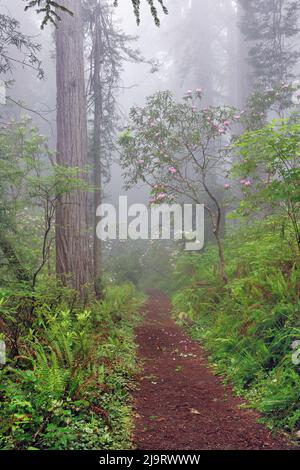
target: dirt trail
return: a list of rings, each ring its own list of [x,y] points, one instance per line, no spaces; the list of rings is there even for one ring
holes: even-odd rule
[[[139,353],[145,368],[140,376],[135,396],[136,425],[134,438],[137,450],[218,450],[289,449],[288,445],[282,437],[274,438],[265,427],[257,423],[258,414],[252,410],[239,408],[243,401],[234,396],[230,387],[225,387],[219,378],[215,376],[209,368],[203,351],[198,343],[191,340],[175,323],[170,316],[170,304],[168,298],[162,294],[152,292],[145,310],[145,322],[137,329],[137,340],[140,346]]]

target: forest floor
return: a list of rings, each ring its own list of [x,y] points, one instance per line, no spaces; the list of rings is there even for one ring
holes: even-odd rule
[[[171,318],[171,307],[168,297],[160,293],[150,291],[149,300],[144,309],[144,322],[137,330],[137,341],[139,345],[139,357],[143,365],[143,370],[137,379],[138,383],[134,396],[135,410],[135,425],[134,440],[136,448],[142,450],[278,450],[291,448],[283,436],[274,437],[268,429],[257,422],[259,415],[254,410],[240,407],[246,402],[234,395],[232,388],[223,384],[221,378],[214,375],[208,364],[204,351],[199,344],[191,340]]]

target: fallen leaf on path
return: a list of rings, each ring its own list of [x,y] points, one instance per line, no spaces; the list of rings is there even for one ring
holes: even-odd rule
[[[192,408],[190,411],[192,414],[198,415],[202,414],[196,409]]]

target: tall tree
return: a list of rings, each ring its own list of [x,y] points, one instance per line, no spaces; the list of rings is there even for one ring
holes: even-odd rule
[[[92,153],[93,159],[93,165],[94,201],[93,214],[95,219],[95,214],[96,208],[102,203],[102,173],[103,171],[101,153],[101,135],[103,116],[103,93],[101,75],[104,52],[103,49],[103,38],[102,33],[100,4],[98,3],[94,6],[93,17],[94,28],[93,35],[93,44],[92,57],[93,65],[91,85],[94,104],[93,135]],[[93,236],[94,234],[93,247],[94,277],[95,292],[98,297],[102,297],[102,277],[101,240],[97,237],[96,230],[96,221],[94,219]]]
[[[300,55],[299,51],[295,48],[292,40],[299,32],[299,21],[300,5],[298,1],[292,0],[238,0],[243,11],[240,26],[245,38],[249,45],[249,55],[248,59],[252,69],[252,83],[256,88],[265,89],[289,80],[293,77],[293,69]]]
[[[81,6],[81,1],[64,0],[59,2],[67,9],[73,12],[72,16],[66,12],[61,13],[61,22],[56,31],[57,103],[57,163],[63,166],[77,168],[77,175],[84,178],[85,168],[88,162],[87,137],[87,121],[85,89],[83,41],[83,28]],[[56,214],[56,242],[57,272],[64,283],[69,283],[82,294],[84,285],[90,282],[92,263],[87,220],[88,205],[87,192],[82,190],[61,197]]]
[[[86,0],[83,2],[84,10],[86,43],[86,55],[89,63],[87,92],[89,125],[91,137],[90,152],[92,170],[92,182],[94,189],[92,207],[92,217],[94,237],[93,247],[94,282],[96,295],[101,298],[102,292],[102,255],[101,242],[96,233],[97,220],[95,216],[97,207],[101,204],[103,197],[103,186],[110,177],[110,167],[115,146],[115,136],[119,119],[119,109],[116,97],[121,77],[122,68],[124,61],[139,62],[143,60],[138,50],[134,49],[132,45],[136,38],[127,35],[119,29],[114,20],[114,12],[108,0]]]
[[[173,5],[176,12],[175,19],[165,40],[167,43],[171,37],[170,54],[173,62],[172,77],[170,80],[174,77],[178,78],[178,83],[174,83],[175,86],[188,89],[201,87],[205,92],[205,97],[207,104],[212,102],[215,89],[213,63],[215,58],[213,49],[214,33],[213,29],[216,22],[212,21],[214,6],[212,2],[208,2],[204,0],[192,0],[183,4],[180,0],[176,0]]]
[[[226,24],[227,49],[226,52],[228,58],[226,83],[228,83],[228,96],[230,104],[239,109],[243,109],[246,103],[248,97],[251,91],[249,76],[249,65],[247,60],[248,54],[248,45],[243,34],[239,26],[241,22],[241,17],[244,13],[239,3],[231,2],[229,6],[227,1],[226,3]]]

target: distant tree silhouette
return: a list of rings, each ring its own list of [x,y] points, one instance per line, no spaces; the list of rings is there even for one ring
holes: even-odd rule
[[[238,0],[242,10],[240,27],[248,46],[248,60],[252,70],[252,82],[255,87],[264,89],[292,79],[294,75],[294,68],[299,58],[300,53],[297,47],[295,47],[295,39],[299,33],[299,26],[300,6],[298,1],[292,0]]]

